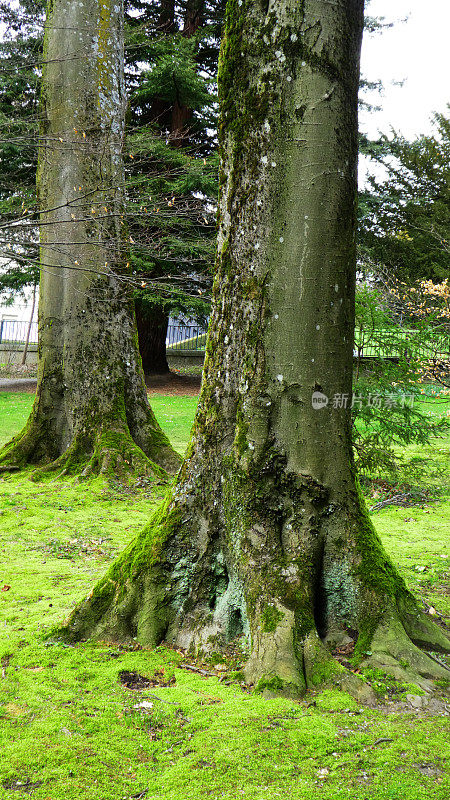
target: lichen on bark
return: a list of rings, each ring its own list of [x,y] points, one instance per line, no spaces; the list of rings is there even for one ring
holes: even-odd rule
[[[38,475],[49,470],[103,474],[152,473],[161,478],[178,469],[181,459],[171,446],[149,407],[137,342],[137,336],[126,255],[126,230],[123,205],[124,179],[122,157],[125,103],[123,67],[123,3],[119,0],[53,0],[49,4],[45,28],[37,185],[39,198],[41,270],[39,312],[39,352],[37,396],[27,425],[0,453],[2,468],[38,464]]]
[[[426,619],[381,545],[365,509],[358,487],[352,456],[349,408],[313,407],[311,395],[318,390],[329,397],[351,391],[355,266],[355,213],[357,141],[357,95],[363,0],[240,2],[229,0],[219,73],[221,164],[217,269],[203,383],[189,452],[165,505],[94,590],[94,595],[75,610],[59,634],[73,640],[90,636],[108,639],[134,637],[149,647],[164,641],[194,651],[218,648],[237,638],[247,646],[246,680],[258,690],[296,696],[323,683],[335,683],[363,698],[370,694],[362,681],[332,657],[333,646],[353,638],[358,664],[373,664],[428,689],[431,679],[448,676],[448,670],[418,649],[450,651],[450,637]]]

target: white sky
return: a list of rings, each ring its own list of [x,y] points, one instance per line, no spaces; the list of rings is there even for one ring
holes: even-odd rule
[[[374,104],[381,105],[383,110],[372,114],[362,111],[360,115],[361,130],[374,137],[380,131],[388,134],[392,127],[407,138],[411,139],[418,135],[431,132],[430,117],[434,111],[446,112],[446,104],[450,102],[450,0],[372,0],[366,10],[372,17],[384,16],[388,22],[408,17],[408,22],[400,22],[392,28],[372,35],[365,35],[362,50],[362,75],[369,80],[382,79],[385,88],[382,96],[373,95]],[[405,81],[403,86],[391,86],[393,81]]]

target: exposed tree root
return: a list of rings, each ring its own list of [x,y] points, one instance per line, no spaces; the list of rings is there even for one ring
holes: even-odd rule
[[[188,649],[193,655],[210,650],[220,650],[235,638],[241,639],[244,648],[251,644],[249,656],[244,670],[247,683],[266,695],[279,694],[290,697],[301,697],[306,691],[329,686],[338,687],[365,703],[375,702],[375,694],[362,678],[338,662],[332,655],[332,643],[348,635],[344,628],[328,636],[319,635],[314,618],[314,597],[309,604],[310,611],[300,616],[292,607],[277,601],[257,612],[245,599],[245,588],[234,575],[227,574],[225,560],[199,530],[194,537],[180,518],[180,511],[169,497],[146,528],[115,563],[86,600],[75,610],[63,628],[55,633],[69,641],[91,638],[122,642],[135,639],[145,646],[154,647],[162,641]],[[355,666],[377,668],[406,683],[418,685],[428,692],[433,688],[433,681],[450,678],[450,670],[422,651],[414,642],[433,651],[450,652],[450,638],[425,616],[405,587],[401,592],[398,605],[386,601],[386,609],[381,616],[376,606],[370,619],[367,603],[359,625],[351,633],[356,646]]]
[[[77,474],[83,478],[98,475],[122,477],[150,475],[163,480],[179,468],[182,459],[171,447],[163,432],[149,431],[146,438],[140,431],[141,441],[148,451],[153,454],[157,460],[147,455],[133,439],[126,423],[119,419],[74,435],[71,441],[62,454],[60,452],[62,445],[46,426],[38,425],[31,417],[24,430],[4,446],[0,454],[0,471],[6,473],[20,470],[29,465],[37,465],[32,474],[32,479],[37,481],[51,473],[58,473],[58,477]]]
[[[290,610],[285,608],[281,619],[275,631],[271,632],[260,632],[253,644],[252,651],[244,671],[247,683],[255,685],[258,691],[275,692],[293,697],[301,695],[306,692],[308,681],[301,661],[295,651],[295,620],[294,613]]]
[[[53,634],[68,641],[92,638],[103,640],[123,642],[136,639],[143,645],[152,647],[164,640],[175,646],[186,645],[186,630],[173,628],[173,623],[176,615],[169,601],[173,602],[176,579],[169,583],[163,564],[158,559],[141,580],[133,579],[128,569],[137,554],[132,552],[135,546],[126,551],[128,579],[125,583],[125,562],[115,565],[110,572],[71,616],[66,625]],[[280,695],[292,698],[301,697],[309,690],[336,686],[363,703],[376,702],[376,695],[364,679],[339,663],[314,628],[299,642],[293,613],[287,609],[282,621],[274,632],[268,632],[260,636],[247,661],[244,672],[247,683],[266,696]],[[416,684],[426,691],[433,690],[433,681],[450,679],[450,671],[414,645],[406,633],[399,618],[391,610],[376,629],[366,655],[358,666],[376,668],[407,684]],[[207,641],[204,636],[192,635],[190,651],[193,655],[209,650],[220,650],[225,641],[216,636]],[[432,626],[441,649],[450,652],[450,641],[436,626]],[[212,633],[215,629],[212,620],[207,629]]]
[[[370,651],[362,662],[362,666],[371,666],[382,670],[407,683],[417,683],[422,689],[431,690],[433,680],[450,679],[450,669],[439,663],[416,646],[408,635],[397,613],[392,610],[387,612],[375,631],[370,644]],[[429,647],[437,650],[436,642],[441,652],[450,652],[450,640],[441,632],[437,626],[430,624],[429,629]]]
[[[345,668],[335,659],[320,638],[316,630],[312,630],[305,638],[303,642],[294,647],[295,633],[295,624],[293,618],[286,614],[284,621],[283,632],[277,630],[275,635],[266,634],[266,648],[262,651],[253,649],[252,654],[245,668],[245,674],[247,681],[266,696],[279,695],[295,698],[303,696],[307,691],[330,686],[337,687],[355,697],[362,702],[375,702],[375,694],[362,679]]]
[[[58,473],[58,477],[77,474],[82,478],[86,478],[97,475],[124,478],[133,475],[139,476],[148,475],[164,480],[168,479],[168,473],[160,466],[149,459],[133,441],[127,430],[107,431],[103,430],[90,437],[76,436],[66,452],[53,461],[38,468],[33,473],[33,480],[38,480],[51,473]]]
[[[399,603],[399,613],[404,628],[408,636],[416,646],[423,649],[441,653],[446,653],[450,652],[450,644],[448,635],[420,609],[418,607],[416,602],[411,602],[408,597],[408,600]]]
[[[21,470],[28,464],[47,463],[57,457],[58,453],[58,444],[54,436],[51,436],[44,426],[38,425],[31,416],[23,430],[1,448],[0,453],[0,463],[2,472],[11,472]]]
[[[84,394],[80,385],[76,394],[66,386],[67,380],[61,370],[51,371],[44,361],[31,414],[23,430],[0,450],[0,467],[5,471],[15,471],[29,465],[35,467],[34,480],[55,472],[61,475],[78,474],[83,477],[100,474],[107,476],[148,475],[164,478],[178,470],[181,464],[181,456],[173,450],[167,437],[159,425],[149,404],[144,383],[140,378],[138,367],[126,380],[122,374],[116,381],[107,381],[106,385],[89,384]]]

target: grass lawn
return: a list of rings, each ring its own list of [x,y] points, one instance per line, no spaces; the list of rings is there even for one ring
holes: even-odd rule
[[[447,800],[450,794],[450,724],[446,712],[431,714],[425,700],[415,690],[375,676],[382,706],[373,710],[356,704],[348,695],[328,690],[301,702],[267,700],[244,690],[239,684],[222,680],[225,670],[220,658],[206,665],[207,676],[183,668],[183,654],[161,647],[154,651],[83,642],[73,647],[44,642],[42,635],[72,609],[147,520],[164,491],[156,484],[137,489],[96,479],[82,483],[49,479],[36,484],[25,473],[0,479],[0,591],[0,774],[0,800],[30,798],[37,800],[119,800],[138,797],[153,800],[251,799],[328,800]],[[412,508],[387,507],[372,517],[385,545],[413,590],[450,622],[449,564],[450,502],[446,500]],[[197,398],[153,395],[151,401],[159,420],[180,453],[186,448]],[[0,443],[18,431],[27,417],[32,400],[31,394],[0,394]],[[450,437],[407,457],[425,456],[443,471],[450,452]],[[151,679],[151,684],[137,691],[126,687],[119,678],[122,671],[136,672]]]

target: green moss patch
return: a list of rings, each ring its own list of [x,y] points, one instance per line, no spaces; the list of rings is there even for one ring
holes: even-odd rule
[[[340,711],[351,710],[353,711],[358,708],[358,705],[354,698],[347,693],[336,689],[331,690],[327,689],[315,696],[315,702],[317,707],[325,711]]]
[[[0,590],[0,621],[1,636],[0,657],[0,800],[115,800],[140,796],[158,800],[198,799],[307,800],[314,796],[329,800],[446,800],[450,792],[450,750],[447,717],[419,713],[413,707],[405,713],[387,713],[388,705],[382,710],[363,708],[345,694],[333,688],[299,702],[248,692],[236,682],[242,675],[226,675],[223,658],[213,658],[203,670],[212,676],[181,668],[184,654],[162,647],[149,651],[132,642],[129,646],[84,642],[71,646],[44,641],[45,634],[71,611],[108,569],[115,555],[123,551],[144,527],[161,501],[160,487],[150,480],[135,488],[97,479],[82,483],[46,479],[34,485],[25,474],[3,476],[0,481]],[[448,599],[444,590],[446,572],[450,505],[434,504],[431,511],[389,508],[372,517],[385,547],[412,588],[418,588],[443,613]],[[161,423],[173,442],[175,429],[181,445],[188,440],[196,398],[168,398]],[[119,680],[122,672],[136,673],[152,682],[161,671],[176,678],[167,686],[153,685],[140,689],[129,689]],[[420,696],[416,686],[402,684],[399,699],[408,694]],[[384,676],[371,675],[371,682],[380,680],[380,697],[386,697]],[[26,394],[22,410],[25,418],[32,397]],[[404,522],[411,515],[418,522]],[[16,431],[24,421],[16,419]]]
[[[279,611],[277,607],[273,604],[268,603],[264,607],[261,613],[262,630],[266,633],[273,632],[275,631],[278,625],[283,618],[284,617],[283,613]]]

